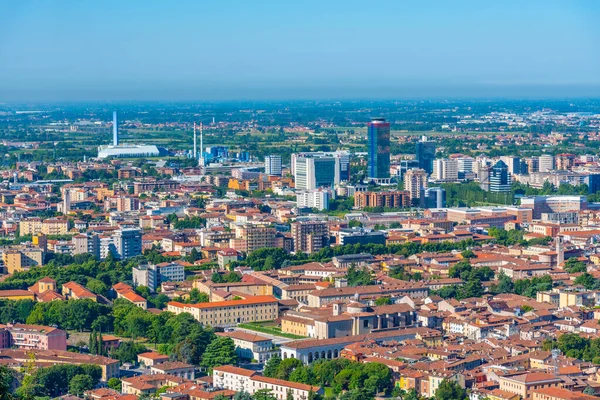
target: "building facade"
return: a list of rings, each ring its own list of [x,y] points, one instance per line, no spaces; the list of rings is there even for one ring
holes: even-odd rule
[[[390,177],[390,124],[382,118],[378,118],[372,120],[368,125],[368,160],[367,175],[369,179],[386,179]]]

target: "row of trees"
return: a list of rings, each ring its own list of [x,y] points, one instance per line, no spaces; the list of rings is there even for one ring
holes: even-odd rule
[[[547,351],[554,349],[559,349],[565,356],[593,362],[595,364],[600,364],[600,338],[590,339],[574,333],[567,333],[558,337],[558,340],[545,340],[543,343],[543,349]]]
[[[357,363],[344,358],[329,360],[318,360],[307,366],[297,359],[284,359],[274,356],[267,363],[264,370],[265,376],[288,380],[315,386],[332,387],[335,394],[345,391],[364,389],[371,397],[378,393],[390,393],[392,389],[392,378],[390,370],[386,365],[379,363]]]
[[[110,256],[102,261],[97,260],[88,254],[84,254],[75,256],[72,264],[66,266],[60,265],[53,260],[46,265],[20,272],[16,272],[11,276],[0,283],[0,290],[11,289],[26,289],[34,284],[40,279],[47,276],[51,277],[56,280],[59,286],[70,281],[74,281],[85,286],[96,294],[106,295],[110,287],[119,282],[130,282],[132,278],[132,268],[145,260],[143,256],[130,259],[126,262],[118,261]]]
[[[100,367],[96,365],[82,364],[83,365],[60,364],[48,367],[36,368],[34,357],[26,365],[21,384],[17,389],[15,393],[20,399],[31,399],[43,397],[50,398],[54,398],[68,393],[80,396],[86,391],[94,388],[98,383],[101,378],[102,372]],[[15,375],[10,375],[5,371],[0,371],[0,375],[7,378]]]
[[[244,263],[255,270],[261,270],[278,269],[285,266],[314,261],[320,262],[327,261],[336,256],[352,254],[368,253],[373,255],[390,254],[395,254],[407,257],[422,252],[446,252],[454,250],[465,250],[476,245],[474,241],[469,239],[455,243],[454,242],[428,243],[423,244],[412,242],[408,243],[391,245],[369,244],[359,244],[330,247],[326,247],[315,253],[308,255],[300,252],[296,254],[289,254],[284,250],[280,248],[264,248],[256,250],[247,256]]]

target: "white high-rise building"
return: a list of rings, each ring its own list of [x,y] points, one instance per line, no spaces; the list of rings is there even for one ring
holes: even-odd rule
[[[546,172],[554,170],[555,167],[554,163],[555,161],[554,156],[546,154],[539,157],[539,172]]]
[[[453,182],[458,181],[458,162],[454,159],[436,159],[434,161],[432,177],[433,181],[438,181]]]
[[[296,197],[297,201],[297,206],[300,208],[315,208],[319,210],[327,210],[329,206],[329,200],[331,196],[329,190],[311,190],[305,192],[297,193]]]
[[[342,181],[348,181],[350,178],[350,155],[349,151],[340,150],[333,152],[316,152],[296,153],[291,155],[291,171],[292,175],[296,176],[296,163],[299,159],[308,157],[311,158],[334,158],[336,167],[336,178],[337,182]]]
[[[456,159],[457,163],[458,172],[467,173],[475,172],[473,170],[474,159],[471,157],[461,157]]]
[[[332,188],[340,182],[339,163],[339,158],[328,156],[313,156],[309,153],[302,155],[293,155],[294,165],[294,176],[296,189],[301,190],[309,190],[324,187]]]
[[[63,212],[64,214],[68,214],[71,210],[71,197],[70,192],[68,189],[64,191],[63,206]]]
[[[265,157],[265,174],[271,176],[281,176],[282,172],[282,159],[280,155],[269,155]]]

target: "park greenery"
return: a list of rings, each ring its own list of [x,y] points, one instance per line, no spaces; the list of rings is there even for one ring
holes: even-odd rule
[[[393,387],[391,372],[387,366],[378,362],[366,363],[354,362],[344,358],[330,360],[320,359],[306,366],[300,360],[292,358],[285,359],[275,356],[268,361],[263,372],[265,376],[322,387],[331,387],[336,395],[346,391],[365,390],[370,398],[379,393],[391,393]]]

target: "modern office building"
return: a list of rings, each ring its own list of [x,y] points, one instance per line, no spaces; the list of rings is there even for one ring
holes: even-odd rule
[[[416,159],[418,162],[418,167],[424,170],[430,175],[433,171],[433,161],[435,160],[436,152],[436,142],[428,141],[426,136],[423,136],[420,141],[416,143],[416,147],[415,151],[416,155]]]
[[[473,172],[473,168],[474,160],[472,157],[458,157],[460,158],[456,158],[458,171],[460,173],[471,173]]]
[[[368,178],[373,180],[390,178],[390,124],[382,118],[375,118],[368,125],[368,163],[367,174]]]
[[[433,181],[440,182],[454,182],[458,181],[458,163],[456,159],[435,159],[433,166],[433,172],[431,177]]]
[[[546,172],[554,170],[555,166],[555,163],[554,156],[546,154],[539,157],[539,172]]]
[[[375,244],[386,245],[386,237],[384,232],[367,230],[360,228],[349,228],[347,229],[341,229],[339,233],[339,244],[343,246],[346,245],[350,245],[359,244],[363,245],[370,244]]]
[[[408,191],[411,199],[419,199],[421,196],[422,190],[427,187],[427,172],[423,169],[410,169],[405,173],[404,178],[404,189]]]
[[[500,158],[507,166],[509,175],[521,174],[522,168],[521,166],[522,162],[520,157],[510,156],[505,156]]]
[[[335,165],[333,181],[336,184],[342,181],[348,181],[350,178],[350,152],[341,150],[340,151],[330,152],[309,152],[292,154],[291,159],[291,173],[296,178],[297,176],[297,165],[300,164],[301,174],[300,178],[302,181],[306,162],[306,159],[319,159],[323,158],[327,160],[325,164],[329,164],[329,160],[333,158]],[[318,167],[322,164],[319,162],[312,162],[308,161],[309,168],[314,165]],[[309,178],[315,179],[314,175],[310,175]],[[298,181],[296,180],[296,188],[298,188]],[[300,187],[300,189],[307,189],[309,188]],[[301,181],[301,187],[303,184]]]
[[[590,174],[584,178],[584,183],[588,185],[588,193],[594,193],[600,190],[600,174]]]
[[[282,172],[282,159],[280,155],[266,155],[265,158],[265,174],[269,176],[281,176]]]
[[[114,245],[119,258],[125,259],[142,254],[142,237],[140,229],[136,228],[126,228],[115,232],[113,236]]]
[[[339,183],[339,175],[338,171],[339,165],[336,158],[329,156],[315,157],[307,155],[303,155],[295,158],[295,188],[301,190],[310,190],[322,187],[327,187],[332,188]]]
[[[492,168],[490,172],[490,181],[489,190],[492,192],[510,192],[511,188],[511,177],[508,171],[508,167],[502,160],[498,160]]]
[[[532,214],[533,219],[541,219],[542,213],[553,213],[576,212],[587,209],[587,196],[557,195],[555,196],[529,196],[521,198],[521,207],[533,209]]]
[[[444,188],[440,187],[432,187],[430,188],[423,188],[421,198],[421,206],[427,208],[446,208],[446,192]]]

